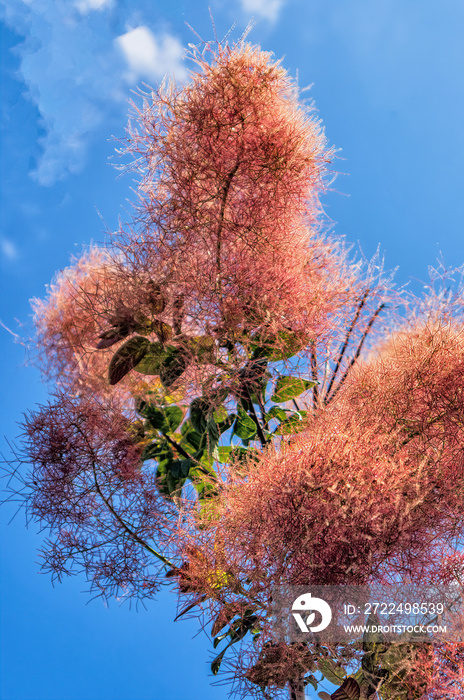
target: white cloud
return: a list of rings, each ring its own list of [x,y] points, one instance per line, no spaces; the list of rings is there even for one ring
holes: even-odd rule
[[[18,256],[18,252],[16,247],[14,243],[10,240],[5,238],[0,238],[0,249],[2,253],[5,257],[11,261],[15,260]]]
[[[20,59],[18,77],[22,79],[27,87],[27,96],[37,107],[40,114],[39,122],[43,133],[38,139],[43,150],[35,168],[31,170],[31,176],[43,185],[49,186],[69,173],[75,173],[81,170],[86,161],[87,147],[96,128],[105,121],[109,121],[115,113],[116,94],[120,81],[121,65],[112,44],[112,36],[105,22],[97,19],[102,30],[97,32],[86,16],[81,16],[68,0],[35,0],[26,6],[23,0],[10,0],[5,19],[14,30],[26,38],[15,50]]]
[[[38,140],[43,149],[43,155],[36,168],[30,172],[31,177],[44,186],[51,186],[58,180],[62,179],[68,173],[74,174],[80,172],[85,163],[89,132],[103,121],[103,113],[94,108],[84,100],[79,104],[74,101],[74,106],[80,112],[63,111],[58,122],[45,118],[41,120],[47,134]]]
[[[284,0],[240,0],[243,11],[268,20],[271,22],[275,22],[284,3]]]
[[[102,8],[115,0],[79,0],[81,12],[71,0],[9,0],[3,11],[3,20],[25,39],[14,48],[19,60],[18,79],[22,79],[27,88],[27,95],[40,112],[39,122],[43,131],[38,140],[43,150],[31,176],[43,185],[50,186],[70,173],[78,173],[87,161],[87,150],[98,128],[104,127],[109,138],[112,133],[122,133],[126,119],[128,94],[127,80],[132,84],[139,79],[158,80],[167,72],[174,72],[177,80],[186,78],[186,71],[181,61],[183,50],[178,39],[166,33],[155,35],[146,26],[141,26],[118,37],[119,32],[103,12],[90,12]],[[86,14],[81,13],[84,7],[90,11]]]
[[[86,14],[94,10],[101,10],[105,8],[105,7],[109,7],[113,4],[113,0],[76,0],[75,5],[82,14]]]
[[[184,49],[176,37],[166,34],[156,37],[147,26],[139,26],[118,37],[115,41],[122,52],[129,68],[125,76],[129,83],[134,83],[141,78],[156,79],[161,79],[168,73],[174,74],[179,81],[186,78],[186,70],[182,63],[182,58],[184,54]]]

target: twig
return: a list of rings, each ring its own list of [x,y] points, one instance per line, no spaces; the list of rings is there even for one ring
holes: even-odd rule
[[[367,288],[359,304],[352,322],[348,330],[343,344],[340,350],[330,382],[325,394],[326,399],[325,402],[326,403],[340,367],[341,363],[349,342],[351,335],[358,320],[369,293],[371,289]]]
[[[237,163],[227,176],[223,189],[220,213],[219,214],[219,221],[217,233],[216,252],[216,266],[217,270],[216,283],[216,289],[222,306],[221,271],[221,257],[222,237],[222,233],[226,203],[232,180],[236,173],[240,165],[240,160],[237,160]]]
[[[359,358],[363,345],[367,336],[370,331],[375,320],[385,306],[383,302],[376,311],[371,318],[361,339],[355,354],[352,359],[347,368],[339,383],[330,396],[326,396],[325,402],[326,406],[336,395],[340,389],[347,377],[353,366]]]
[[[134,532],[129,527],[116,511],[109,501],[105,497],[98,483],[95,464],[92,460],[92,465],[96,490],[98,494],[114,517],[120,524],[130,537],[152,554],[163,562],[163,563],[173,569],[174,565],[165,557],[151,547]]]
[[[256,424],[258,436],[260,440],[262,447],[265,447],[267,443],[264,433],[256,413],[254,406],[248,387],[245,385],[243,388],[245,389],[248,400],[251,408],[250,407],[251,416]]]
[[[305,700],[305,696],[304,683],[303,679],[299,679],[297,680],[289,681],[290,700]]]
[[[317,368],[317,359],[314,342],[311,346],[311,359],[310,357],[311,364],[311,368],[312,378],[315,383],[312,390],[313,396],[313,400],[314,408],[317,408],[319,401],[318,379]]]
[[[116,511],[112,505],[104,495],[97,480],[96,462],[94,458],[92,458],[92,467],[94,478],[95,487],[98,494],[106,506],[113,516],[123,528],[128,535],[135,541],[170,568],[174,568],[174,565],[168,559],[151,547],[131,529]],[[80,426],[74,423],[73,425],[82,436],[86,442],[93,456],[94,454],[94,450],[87,437],[80,427]]]

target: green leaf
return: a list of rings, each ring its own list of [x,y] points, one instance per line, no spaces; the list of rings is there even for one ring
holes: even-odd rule
[[[308,411],[298,411],[280,423],[280,424],[276,429],[273,434],[282,435],[294,434],[303,431],[306,427],[306,422],[304,419]]]
[[[179,493],[188,476],[193,463],[190,459],[174,459],[170,458],[159,463],[157,472],[158,488],[161,494],[169,496]]]
[[[184,413],[181,407],[173,405],[162,407],[153,406],[153,405],[143,401],[143,405],[139,407],[139,413],[148,420],[148,421],[153,429],[162,431],[164,433],[174,433],[178,427],[182,422]]]
[[[227,410],[224,405],[220,405],[214,410],[213,415],[214,420],[219,424],[220,423],[227,420],[229,416]]]
[[[367,652],[372,651],[380,651],[381,654],[386,651],[389,646],[383,633],[376,630],[380,624],[379,619],[377,616],[371,613],[368,617],[366,623],[366,630],[363,636],[363,650]],[[373,627],[376,631],[371,631]]]
[[[330,696],[330,700],[359,700],[360,696],[360,686],[354,678],[346,678],[343,682],[340,688],[338,689]]]
[[[327,680],[335,685],[341,685],[345,676],[347,675],[345,670],[342,667],[338,666],[334,660],[327,657],[319,658],[317,662],[319,669]]]
[[[196,431],[204,436],[198,449],[204,451],[208,446],[211,455],[219,439],[220,433],[219,427],[216,422],[213,416],[213,410],[208,400],[201,397],[193,400],[190,406],[190,421]],[[224,426],[225,429],[230,426]]]
[[[166,302],[162,293],[160,285],[151,280],[150,279],[147,285],[148,289],[147,300],[150,306],[151,310],[153,314],[158,314],[162,312],[166,306]]]
[[[169,466],[168,470],[172,477],[177,480],[184,479],[188,477],[190,469],[194,466],[194,462],[189,459],[178,459],[172,461]]]
[[[260,459],[260,452],[255,448],[247,448],[239,446],[234,446],[231,451],[229,459],[229,463],[235,463],[236,467],[240,468],[240,465],[250,464],[254,462],[258,463]]]
[[[311,674],[309,677],[305,678],[305,685],[309,685],[310,684],[317,692],[318,684],[317,679]]]
[[[290,330],[286,330],[278,332],[279,343],[279,347],[274,354],[279,355],[279,359],[285,360],[293,356],[302,350],[306,343],[298,334]]]
[[[141,361],[134,368],[137,372],[148,375],[159,375],[161,366],[167,355],[163,344],[158,342],[151,342],[147,348],[145,355]]]
[[[215,349],[215,340],[210,336],[199,336],[195,337],[191,337],[188,342],[189,348],[192,353],[200,363],[209,363],[214,364],[216,360]]]
[[[156,430],[163,430],[165,423],[165,415],[163,409],[157,407],[150,404],[146,404],[140,412],[149,422],[152,428]]]
[[[199,445],[193,456],[194,456],[195,459],[199,460],[203,459],[204,454],[208,447],[208,438],[206,433],[204,433],[200,436]]]
[[[165,448],[161,448],[160,443],[154,442],[147,446],[146,446],[142,454],[142,461],[146,461],[150,459],[162,460],[165,456]]]
[[[189,419],[185,420],[181,427],[181,434],[182,436],[186,436],[189,432],[193,430],[191,423]]]
[[[222,463],[228,463],[230,459],[230,455],[233,448],[230,446],[221,446],[216,448],[218,461]]]
[[[283,376],[278,379],[273,395],[270,399],[277,403],[282,403],[297,397],[298,396],[308,389],[315,386],[317,382],[300,379],[302,378],[287,376]]]
[[[110,385],[115,385],[142,360],[150,343],[147,339],[141,336],[135,336],[124,343],[116,352],[113,356],[110,363],[108,372],[109,382]]]
[[[174,433],[175,431],[181,423],[183,419],[184,412],[180,407],[175,405],[171,405],[164,409],[165,421],[165,427],[168,429],[163,432],[169,432]]]
[[[139,312],[135,312],[133,324],[134,326],[134,331],[139,333],[145,336],[150,335],[153,331],[152,321],[146,316]]]
[[[217,636],[214,638],[213,645],[214,649],[216,649],[220,642],[231,634],[230,630],[227,631],[227,632]]]
[[[245,611],[244,617],[236,623],[232,624],[233,633],[231,639],[234,642],[238,641],[244,638],[249,631],[253,631],[255,623],[258,619],[256,615],[252,614],[254,611]]]
[[[235,421],[237,417],[237,415],[233,413],[233,414],[228,415],[227,419],[217,424],[218,426],[219,434],[221,435],[228,430],[229,430]]]
[[[235,434],[243,440],[248,440],[252,438],[256,435],[257,431],[257,427],[255,422],[239,405],[238,412],[238,416],[234,425],[233,430]]]
[[[159,464],[165,464],[173,460],[173,452],[171,447],[168,442],[164,439],[154,442],[147,446],[144,451],[141,458],[145,461],[149,459],[153,459],[157,460]]]
[[[190,421],[185,421],[181,428],[182,440],[181,438],[180,444],[186,451],[194,455],[198,452],[202,443],[202,435],[192,428]]]
[[[227,649],[226,647],[216,658],[215,658],[211,664],[211,670],[213,674],[213,675],[217,675],[218,671],[219,671],[222,660]]]
[[[371,694],[378,685],[380,681],[388,675],[388,670],[382,668],[383,664],[383,656],[388,651],[389,645],[382,633],[377,631],[379,624],[379,619],[375,614],[370,614],[366,622],[366,630],[363,636],[362,648],[364,652],[361,665],[364,677],[367,681],[369,685]],[[376,628],[375,632],[371,631],[372,626]]]
[[[197,450],[193,455],[195,459],[200,460],[205,460],[209,463],[208,457],[205,457],[204,454],[207,449],[210,456],[213,453],[217,443],[210,441],[207,431],[201,435],[200,440],[199,446]]]
[[[193,428],[200,433],[206,432],[208,422],[208,418],[211,408],[209,401],[201,397],[193,400],[190,405],[190,418]]]
[[[111,328],[101,333],[99,336],[100,339],[96,346],[97,349],[105,349],[110,347],[129,335],[130,331],[129,326],[119,325]]]
[[[215,447],[219,440],[220,435],[218,426],[213,417],[209,415],[207,425],[207,433],[210,445],[209,446],[211,455]]]
[[[156,319],[153,320],[151,325],[153,330],[156,334],[161,343],[166,343],[173,338],[173,331],[170,325]]]
[[[251,453],[255,452],[255,448],[247,448],[239,446],[234,446],[231,451],[230,458],[241,463],[245,463],[248,459]]]
[[[252,348],[254,349],[253,358],[266,357],[271,361],[281,361],[290,358],[302,350],[306,343],[298,334],[289,329],[280,331],[274,336],[264,333],[254,336],[254,340],[258,343]]]
[[[204,518],[205,514],[210,514],[211,512],[210,508],[208,504],[212,503],[212,499],[216,499],[219,494],[218,489],[212,484],[208,482],[202,481],[201,482],[196,479],[192,482],[194,486],[198,495],[198,499],[200,503],[203,507],[199,511]]]
[[[164,388],[170,388],[178,378],[182,375],[186,368],[188,363],[185,351],[181,348],[176,348],[169,345],[166,349],[166,355],[161,364],[159,370],[159,376]]]
[[[233,602],[229,603],[225,603],[222,607],[213,624],[211,631],[211,635],[214,637],[235,617],[236,617],[238,611],[239,605],[237,602]]]
[[[288,414],[286,409],[281,408],[277,406],[272,406],[270,410],[266,413],[265,418],[267,422],[274,418],[280,421],[286,420]]]
[[[240,381],[238,392],[239,397],[245,410],[250,410],[250,400],[254,403],[260,403],[260,400],[265,401],[266,388],[270,375],[266,370],[268,362],[267,358],[256,358],[248,361],[242,369],[237,373],[237,377]]]
[[[426,641],[423,635],[411,635],[407,634],[399,636],[411,639],[416,636],[416,641],[408,644],[391,644],[385,652],[379,655],[379,665],[376,675],[368,674],[364,669],[364,675],[371,687],[379,685],[379,681],[383,680],[380,691],[380,697],[385,700],[419,700],[423,697],[427,689],[426,672],[422,677],[418,674],[412,689],[407,680],[408,673],[414,669],[421,669],[425,661],[427,668],[433,657],[432,644],[430,638]],[[422,643],[418,643],[420,637]]]
[[[191,468],[189,476],[197,492],[199,500],[202,501],[218,496],[218,491],[215,484],[217,480],[217,474],[210,464],[203,458],[201,465],[195,464]]]

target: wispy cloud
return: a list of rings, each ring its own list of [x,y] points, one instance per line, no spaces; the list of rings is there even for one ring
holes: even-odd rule
[[[186,76],[181,61],[183,50],[178,39],[165,32],[158,35],[143,25],[121,34],[121,15],[116,18],[109,14],[113,0],[21,0],[10,0],[3,10],[3,19],[25,40],[14,49],[20,57],[19,76],[27,86],[29,98],[38,106],[43,134],[40,138],[42,155],[30,174],[42,185],[49,186],[71,173],[78,173],[86,163],[87,150],[98,128],[103,126],[110,131],[118,129],[126,114],[128,93],[127,82],[134,83],[139,79],[158,80],[167,72],[174,72],[178,80]]]
[[[115,42],[120,49],[127,63],[129,70],[125,75],[127,82],[134,83],[143,78],[149,78],[161,79],[168,73],[174,74],[178,80],[183,80],[186,76],[186,70],[182,63],[182,58],[184,54],[184,50],[178,39],[168,34],[156,37],[147,26],[139,26],[118,37]]]
[[[96,10],[101,10],[105,8],[113,5],[113,0],[76,0],[75,5],[79,11],[83,14]]]
[[[240,0],[243,11],[249,14],[266,19],[271,22],[277,21],[281,9],[285,0]]]
[[[17,260],[18,256],[18,251],[14,243],[10,240],[6,238],[2,237],[0,240],[0,250],[4,257],[11,261]]]

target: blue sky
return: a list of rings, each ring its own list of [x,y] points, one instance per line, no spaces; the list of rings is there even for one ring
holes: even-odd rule
[[[44,295],[46,283],[91,241],[99,242],[130,210],[132,176],[119,176],[109,161],[126,126],[129,99],[137,85],[157,83],[166,72],[186,80],[188,68],[182,58],[185,45],[196,40],[186,21],[206,40],[213,36],[208,10],[210,4],[219,36],[237,22],[233,36],[238,37],[253,16],[257,23],[249,39],[276,55],[303,86],[313,84],[311,93],[330,142],[340,149],[335,168],[340,174],[323,202],[336,230],[371,256],[380,243],[388,268],[399,267],[396,279],[418,290],[440,253],[448,266],[464,264],[464,2],[458,0],[198,0],[0,0],[2,68],[0,249],[2,290],[0,320],[11,332],[26,336],[30,327],[29,298]],[[21,514],[7,527],[14,508],[10,504],[0,508],[1,566],[0,698],[6,700],[224,700],[228,687],[210,685],[211,646],[193,622],[174,622],[175,598],[164,596],[139,613],[115,602],[106,608],[99,599],[88,604],[85,579],[75,578],[53,588],[48,577],[38,574],[37,552],[42,537],[33,526],[27,531]],[[25,348],[2,326],[1,435],[11,442],[17,434],[21,413],[46,399],[46,390],[35,367],[26,364]],[[8,455],[8,444],[2,441],[2,451]]]

